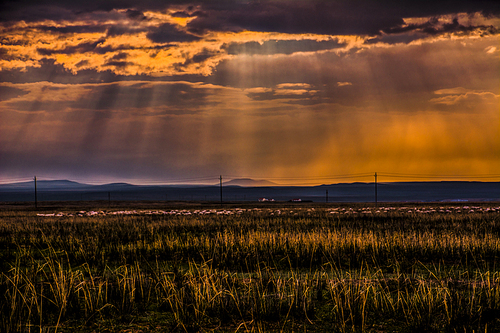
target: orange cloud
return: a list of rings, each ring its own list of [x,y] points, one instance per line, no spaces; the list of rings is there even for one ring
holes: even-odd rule
[[[176,9],[171,9],[166,13],[147,11],[141,14],[142,20],[130,18],[129,10],[114,10],[108,13],[97,13],[85,16],[79,21],[57,21],[48,20],[30,23],[22,22],[10,25],[0,26],[0,32],[3,36],[1,49],[4,55],[0,60],[0,70],[20,69],[24,71],[31,67],[39,67],[42,60],[52,59],[74,74],[84,70],[94,70],[98,72],[110,71],[120,75],[142,75],[163,76],[183,74],[211,75],[215,67],[222,61],[233,57],[222,48],[224,44],[253,42],[262,43],[273,40],[280,41],[297,41],[304,40],[321,42],[331,40],[331,36],[308,34],[290,34],[267,32],[207,32],[202,36],[197,36],[189,32],[185,26],[196,17],[175,17]],[[361,44],[363,40],[355,36],[336,36],[335,39],[346,50]]]

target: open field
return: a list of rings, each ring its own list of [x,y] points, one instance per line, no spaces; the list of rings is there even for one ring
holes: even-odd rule
[[[500,203],[470,204],[369,205],[297,204],[202,204],[102,203],[101,208],[95,203],[44,203],[44,207],[36,210],[28,206],[11,204],[0,207],[0,332],[282,332],[500,332]]]

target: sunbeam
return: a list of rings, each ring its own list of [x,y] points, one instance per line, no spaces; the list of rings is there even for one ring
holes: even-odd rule
[[[322,177],[332,174],[372,173],[378,170],[393,173],[439,175],[443,176],[493,174],[500,169],[500,46],[500,4],[459,1],[453,4],[416,6],[408,1],[396,5],[366,1],[293,1],[285,6],[281,1],[241,2],[229,3],[222,1],[187,3],[150,1],[133,8],[120,0],[104,7],[89,3],[22,5],[14,3],[0,7],[0,154],[0,176],[4,178],[27,177],[36,172],[54,180],[62,176],[92,182],[96,179],[135,180],[158,182],[208,175],[243,174],[262,179],[277,177]]]

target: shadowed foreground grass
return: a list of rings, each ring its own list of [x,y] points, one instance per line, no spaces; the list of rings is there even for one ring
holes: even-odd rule
[[[288,332],[500,332],[500,272],[497,263],[500,252],[500,207],[483,205],[478,207],[460,206],[364,207],[299,205],[286,207],[198,208],[142,210],[76,210],[38,212],[16,209],[0,210],[0,332],[157,332],[235,332],[283,331]]]

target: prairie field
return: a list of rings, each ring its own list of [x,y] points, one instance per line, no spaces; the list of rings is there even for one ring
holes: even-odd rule
[[[37,209],[21,205],[0,206],[0,332],[440,332],[500,332],[500,207],[499,203],[416,204],[396,205],[282,204],[160,204],[140,205],[136,203],[113,205],[84,204],[52,205]]]

